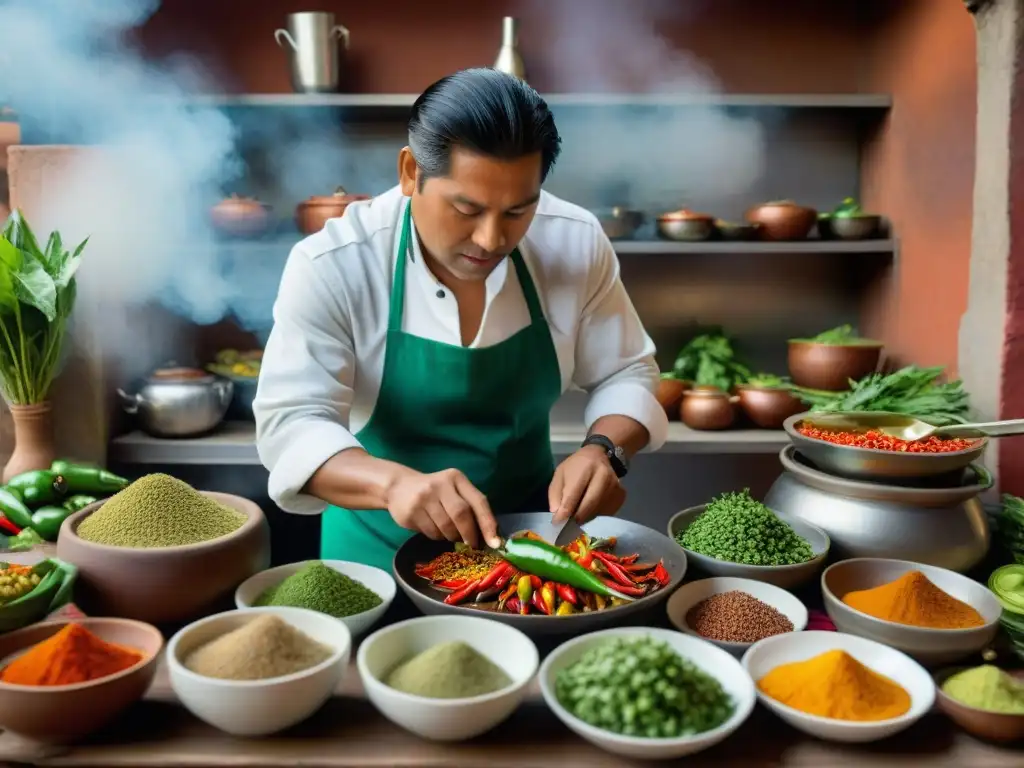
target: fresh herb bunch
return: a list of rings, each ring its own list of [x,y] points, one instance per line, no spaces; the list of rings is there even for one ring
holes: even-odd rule
[[[758,373],[751,376],[743,383],[751,387],[765,389],[778,389],[788,387],[790,383],[788,378],[769,373]]]
[[[555,681],[555,697],[569,712],[592,726],[623,735],[653,738],[674,738],[702,733],[717,727],[729,719],[735,708],[734,702],[718,681],[681,656],[666,643],[649,636],[615,638],[590,649],[576,662],[559,672]]]
[[[824,331],[809,339],[793,339],[797,341],[836,346],[878,345],[876,341],[859,336],[856,330],[848,323],[835,328]]]
[[[73,252],[65,250],[60,234],[52,231],[44,249],[40,248],[36,238],[20,211],[16,210],[9,216],[0,239],[0,388],[9,403],[23,405],[40,403],[46,399],[58,370],[68,319],[74,306],[76,295],[75,275],[87,240],[78,245]]]
[[[719,332],[710,332],[699,335],[686,344],[679,353],[674,364],[671,377],[680,380],[690,381],[697,385],[713,386],[728,393],[735,385],[745,382],[751,375],[751,370],[738,359],[731,338]]]
[[[939,380],[945,370],[942,366],[926,368],[908,366],[889,374],[873,373],[858,381],[850,381],[850,391],[840,393],[815,390],[792,386],[789,391],[811,406],[812,412],[849,412],[882,411],[908,415],[937,426],[968,422],[970,409],[969,397],[960,380],[945,382]]]
[[[750,496],[748,488],[739,493],[726,492],[712,500],[701,515],[688,526],[676,539],[686,549],[723,561],[760,566],[773,566],[797,564],[809,561],[814,555],[810,545],[770,509]]]

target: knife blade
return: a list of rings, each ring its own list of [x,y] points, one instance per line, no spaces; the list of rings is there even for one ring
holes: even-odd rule
[[[539,536],[545,541],[559,547],[566,546],[585,532],[573,517],[562,523],[556,523],[549,521],[534,523],[529,530]],[[518,536],[526,531],[516,531],[512,536]]]

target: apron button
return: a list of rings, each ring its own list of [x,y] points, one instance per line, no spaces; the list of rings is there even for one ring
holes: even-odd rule
[[[445,298],[445,293],[444,291],[439,289],[436,293],[437,298],[441,299]]]

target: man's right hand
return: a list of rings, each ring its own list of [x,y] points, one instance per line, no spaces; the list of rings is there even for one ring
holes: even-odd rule
[[[482,541],[492,548],[500,545],[497,522],[484,495],[475,487],[463,473],[453,468],[430,474],[411,472],[400,477],[389,489],[387,497],[387,509],[395,521],[404,528],[417,531],[435,540],[461,541],[477,549]]]

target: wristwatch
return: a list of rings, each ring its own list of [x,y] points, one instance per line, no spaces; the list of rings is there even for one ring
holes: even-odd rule
[[[622,478],[628,473],[629,467],[629,461],[623,448],[617,445],[606,436],[598,434],[593,434],[588,436],[583,442],[581,447],[585,447],[591,445],[598,445],[604,449],[606,453],[612,468],[618,478]]]

